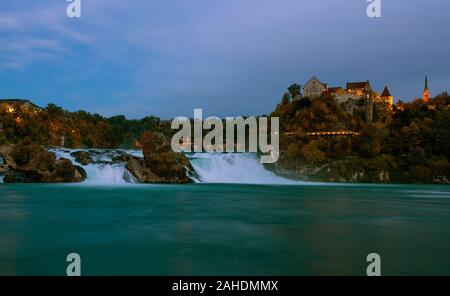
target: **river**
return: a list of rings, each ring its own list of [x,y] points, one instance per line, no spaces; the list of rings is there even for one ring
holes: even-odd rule
[[[424,185],[349,185],[294,182],[276,177],[251,161],[251,156],[245,156],[249,164],[240,163],[239,157],[214,155],[208,161],[197,155],[191,161],[200,173],[198,183],[185,185],[147,185],[128,182],[118,176],[126,173],[123,166],[99,167],[105,172],[90,176],[84,184],[0,184],[0,275],[64,275],[67,267],[66,255],[73,252],[81,254],[83,275],[365,275],[367,265],[366,258],[369,253],[378,253],[381,257],[382,275],[450,275],[450,186]]]
[[[82,274],[87,275],[352,275],[365,275],[367,253],[379,253],[382,260],[382,275],[450,274],[450,188],[446,186],[344,185],[258,185],[230,184],[151,185],[97,186],[87,184],[73,185],[12,185],[0,184],[0,275],[65,275],[67,253],[76,252],[82,257]]]

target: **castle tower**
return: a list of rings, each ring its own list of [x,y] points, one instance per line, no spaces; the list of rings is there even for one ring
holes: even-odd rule
[[[422,100],[425,102],[428,102],[429,100],[429,94],[428,83],[427,76],[425,76],[425,86],[424,88]]]
[[[389,107],[392,107],[393,103],[393,97],[390,93],[387,86],[386,85],[380,97],[381,101],[386,104],[388,104]]]

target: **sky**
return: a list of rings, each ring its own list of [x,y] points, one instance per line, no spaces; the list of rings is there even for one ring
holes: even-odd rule
[[[381,0],[381,18],[369,18],[365,12],[370,3],[365,0],[106,0],[81,0],[81,18],[68,18],[66,14],[67,0],[0,0],[0,98],[27,98],[41,106],[54,103],[72,111],[81,109],[107,116],[122,114],[130,118],[141,118],[151,114],[166,119],[178,116],[193,117],[193,108],[202,108],[204,116],[241,116],[269,114],[280,100],[287,87],[293,83],[304,84],[314,75],[330,86],[344,86],[347,81],[371,81],[372,87],[381,92],[386,84],[396,99],[407,101],[422,96],[425,72],[428,74],[431,96],[450,89],[450,0]]]

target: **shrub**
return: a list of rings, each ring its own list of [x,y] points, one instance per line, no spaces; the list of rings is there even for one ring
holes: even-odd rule
[[[301,150],[301,154],[305,159],[307,161],[311,163],[316,164],[324,161],[326,156],[324,152],[319,149],[319,145],[318,141],[314,140],[313,140],[302,148]]]
[[[11,154],[12,157],[15,162],[19,165],[25,165],[29,163],[34,157],[40,153],[45,152],[43,148],[36,144],[29,144],[29,142],[24,140],[22,143],[16,145],[13,150]]]
[[[300,154],[300,150],[298,145],[294,143],[290,143],[287,149],[287,155],[289,159],[296,159]]]

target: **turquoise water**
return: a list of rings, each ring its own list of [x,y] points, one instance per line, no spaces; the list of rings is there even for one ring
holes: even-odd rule
[[[68,253],[77,252],[82,258],[82,275],[342,275],[365,275],[367,254],[374,252],[381,254],[383,275],[444,274],[450,275],[450,186],[350,185],[304,186],[223,185],[207,184],[175,185],[135,185],[116,187],[106,187],[79,185],[12,185],[0,184],[0,275],[64,275],[67,264],[65,260]]]

